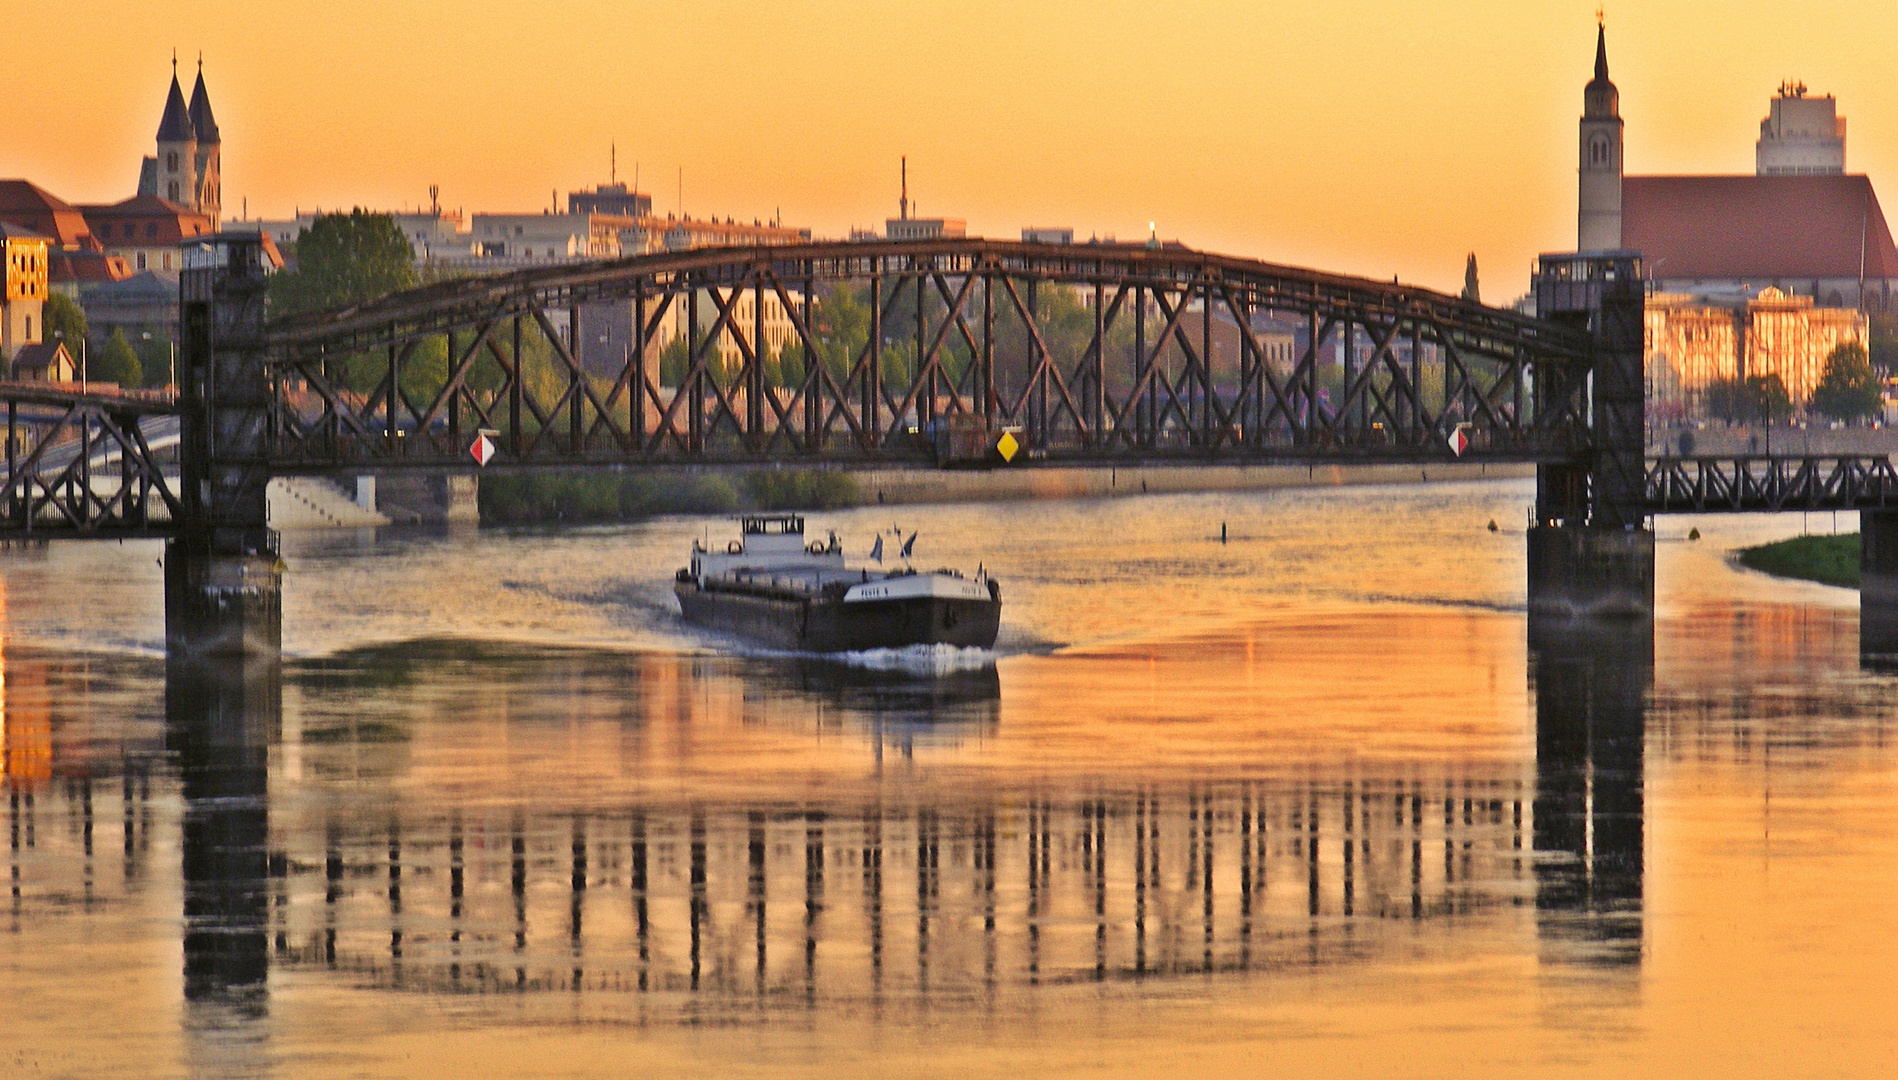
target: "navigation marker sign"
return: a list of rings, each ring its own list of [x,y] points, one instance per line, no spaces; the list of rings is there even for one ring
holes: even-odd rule
[[[1466,431],[1460,425],[1450,433],[1447,442],[1454,456],[1460,457],[1469,446],[1470,440]]]
[[[995,444],[995,448],[1005,462],[1012,462],[1013,457],[1017,454],[1020,448],[1020,444],[1010,432],[1004,431]]]
[[[495,432],[482,430],[469,448],[469,452],[479,466],[485,467],[493,458],[499,450],[494,439]]]

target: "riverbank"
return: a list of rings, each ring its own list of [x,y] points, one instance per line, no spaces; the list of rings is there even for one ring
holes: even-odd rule
[[[866,505],[911,505],[1131,496],[1225,491],[1533,478],[1534,465],[1447,462],[1432,464],[1161,465],[1097,468],[1049,466],[978,470],[884,469],[858,471],[777,469],[737,470],[687,469],[580,474],[496,475],[482,478],[479,499],[481,522],[496,525],[629,521],[669,513],[728,513],[745,510],[821,510]]]
[[[1859,533],[1834,535],[1803,536],[1738,550],[1738,560],[1743,566],[1777,576],[1807,580],[1840,587],[1857,588],[1860,583],[1859,558]]]

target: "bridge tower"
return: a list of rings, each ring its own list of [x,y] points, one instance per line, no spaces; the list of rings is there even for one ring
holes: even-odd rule
[[[1586,617],[1607,616],[1652,617],[1655,561],[1653,532],[1646,527],[1644,376],[1644,281],[1640,255],[1631,251],[1541,255],[1535,282],[1538,316],[1591,333],[1595,351],[1589,378],[1588,451],[1569,462],[1538,464],[1536,516],[1528,538],[1528,593],[1531,616]]]
[[[167,639],[170,651],[187,655],[276,654],[280,647],[280,566],[276,534],[268,524],[266,492],[270,477],[265,447],[274,395],[260,340],[266,313],[266,261],[259,236],[222,233],[187,251],[180,281],[181,522],[166,554]]]

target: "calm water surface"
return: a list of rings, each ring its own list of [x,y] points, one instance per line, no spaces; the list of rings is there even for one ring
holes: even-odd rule
[[[0,914],[0,1076],[1180,1076],[1898,1076],[1898,678],[1860,669],[1854,593],[1769,579],[1728,565],[1728,549],[1780,534],[1857,528],[1848,516],[1663,521],[1659,620],[1648,634],[1533,636],[1523,613],[1523,482],[858,511],[811,517],[860,553],[880,527],[916,528],[924,565],[984,566],[1004,581],[1004,633],[996,651],[821,659],[753,653],[680,624],[668,581],[694,536],[725,540],[728,523],[685,519],[581,532],[289,536],[281,669],[167,670],[157,544],[77,544],[2,553],[7,906]]]

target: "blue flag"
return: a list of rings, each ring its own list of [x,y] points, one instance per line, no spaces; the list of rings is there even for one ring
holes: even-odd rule
[[[911,556],[912,550],[918,534],[912,533],[908,540],[904,541],[901,550],[901,557],[908,560]]]
[[[879,534],[870,553],[871,560],[881,563],[883,556],[883,537]]]

